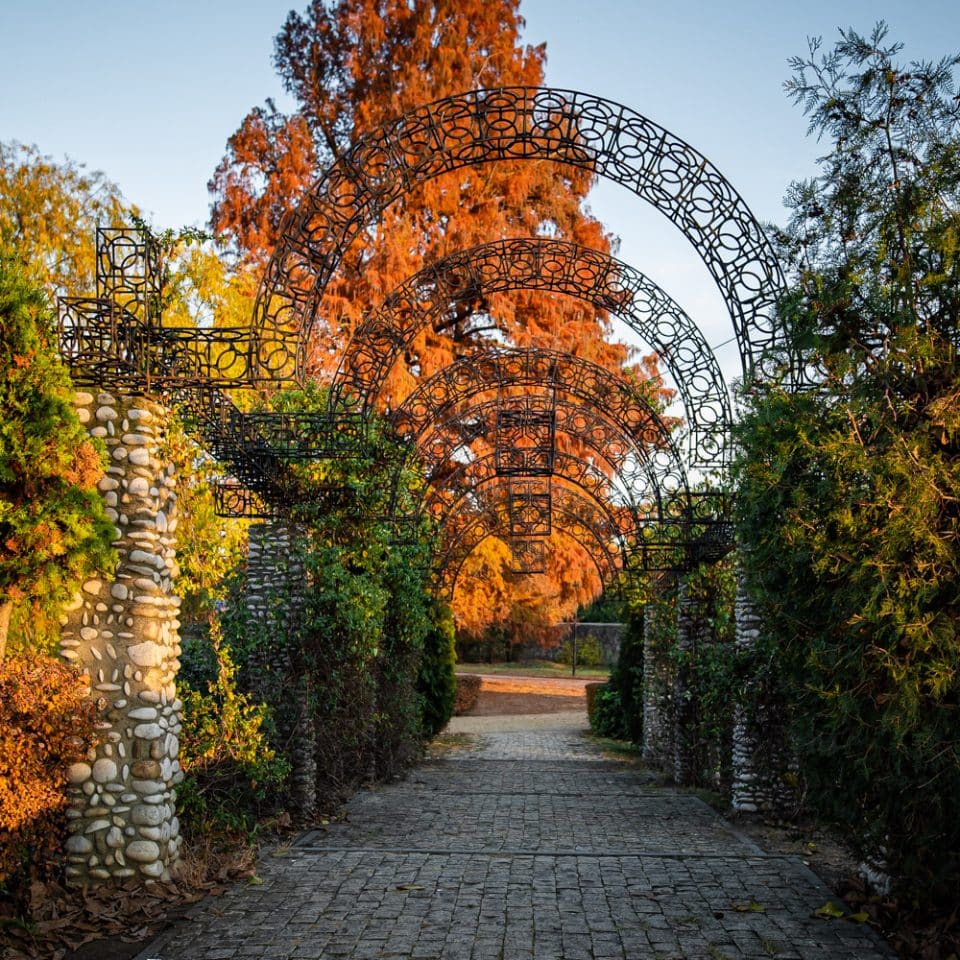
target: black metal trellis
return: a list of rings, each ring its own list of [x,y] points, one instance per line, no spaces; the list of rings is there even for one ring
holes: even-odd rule
[[[121,229],[97,230],[97,296],[62,301],[60,315],[61,348],[78,382],[128,393],[150,393],[182,408],[214,455],[229,465],[233,479],[218,492],[219,509],[236,516],[285,517],[306,503],[317,509],[340,503],[338,490],[308,491],[297,479],[297,462],[371,456],[367,416],[390,368],[414,335],[428,323],[442,331],[450,304],[462,298],[524,288],[580,298],[623,319],[654,349],[677,385],[686,415],[682,439],[652,406],[639,403],[626,382],[573,357],[542,351],[491,350],[460,362],[420,386],[393,417],[395,428],[427,464],[432,485],[421,506],[438,516],[468,508],[476,492],[492,478],[508,484],[506,537],[516,545],[517,568],[531,570],[556,517],[571,518],[570,507],[556,511],[554,477],[568,475],[599,497],[611,498],[582,466],[574,471],[569,444],[582,442],[635,497],[609,503],[608,519],[628,510],[635,520],[622,553],[646,570],[723,557],[733,543],[724,494],[692,490],[685,470],[725,472],[731,412],[719,366],[692,319],[652,281],[605,254],[547,238],[504,240],[452,254],[412,277],[360,326],[344,353],[325,414],[243,413],[232,400],[229,391],[294,381],[305,374],[306,343],[325,287],[354,236],[414,184],[466,165],[535,159],[573,165],[622,184],[662,212],[684,232],[717,282],[734,324],[745,375],[764,375],[778,346],[771,312],[783,282],[772,248],[741,199],[705,157],[664,129],[618,104],[573,91],[514,88],[474,91],[426,105],[362,139],[336,162],[282,228],[280,241],[266,272],[253,324],[248,328],[171,329],[162,325],[159,248],[147,234]],[[400,531],[414,529],[420,515],[400,516],[395,508],[385,516]]]
[[[643,274],[602,252],[547,238],[529,238],[498,241],[453,253],[424,268],[393,291],[379,308],[357,328],[345,349],[330,393],[334,409],[372,409],[390,370],[398,362],[419,331],[429,327],[442,331],[451,309],[459,302],[513,290],[532,290],[573,297],[616,316],[648,343],[673,381],[683,404],[685,423],[681,444],[690,468],[702,470],[722,469],[726,464],[732,415],[726,386],[716,358],[694,322],[673,299]]]
[[[322,294],[352,240],[386,208],[414,185],[462,167],[500,161],[547,161],[574,166],[618,183],[659,210],[686,235],[717,284],[733,322],[745,376],[764,372],[777,339],[772,309],[783,286],[781,270],[766,235],[740,196],[704,155],[659,125],[622,105],[582,92],[544,88],[515,87],[469,91],[416,109],[366,135],[334,163],[283,225],[282,234],[265,274],[257,312],[257,376],[280,373],[303,360],[303,345],[318,314]]]
[[[553,489],[552,517],[558,529],[581,545],[594,562],[604,585],[614,586],[631,552],[612,512],[577,490],[560,486]],[[480,543],[490,537],[498,537],[512,548],[513,542],[506,524],[507,512],[505,486],[501,484],[484,494],[473,509],[464,507],[454,512],[445,527],[443,544],[436,563],[438,584],[443,591],[451,595],[463,564]],[[515,563],[514,572],[519,575],[541,571]],[[545,541],[539,537],[540,547],[519,547],[519,551],[545,551]]]
[[[595,496],[607,496],[604,473],[583,462],[571,473],[573,458],[557,449],[559,409],[568,439],[592,440],[598,457],[619,462],[613,473],[623,476],[631,455],[608,429],[613,421],[633,445],[633,484],[640,464],[650,475],[649,457],[665,458],[672,466],[646,484],[648,503],[677,530],[685,514],[689,528],[688,562],[724,555],[729,539],[723,513],[717,514],[717,498],[692,500],[666,425],[646,399],[607,371],[573,357],[548,351],[497,350],[459,362],[421,385],[393,417],[399,433],[411,440],[418,431],[441,424],[463,439],[492,439],[495,477],[529,481],[511,501],[508,540],[517,545],[516,573],[538,570],[544,540],[551,530],[551,493],[534,493],[530,481],[555,475],[558,455],[568,467],[562,472]],[[162,328],[152,305],[159,294],[150,277],[150,247],[128,231],[112,230],[98,237],[98,292],[105,296],[63,301],[61,312],[61,343],[77,380],[135,392],[162,391],[193,420],[213,454],[230,465],[233,479],[216,490],[217,509],[228,515],[272,519],[288,516],[291,506],[307,502],[315,509],[342,507],[340,491],[332,489],[307,494],[297,483],[288,467],[297,461],[359,456],[368,450],[365,418],[360,413],[345,411],[304,414],[249,413],[240,411],[190,351],[177,348],[190,338]],[[649,528],[633,541],[640,544],[645,567],[663,566],[666,546],[676,544],[677,536],[651,535]],[[492,425],[470,408],[465,416],[455,409],[465,398],[494,391],[484,410]],[[390,515],[371,519],[392,522],[401,541],[414,529],[418,517]],[[664,507],[659,498],[665,489],[708,508]],[[470,490],[469,473],[483,473],[483,459],[460,466],[457,482]],[[433,503],[442,503],[443,483],[433,483]],[[641,518],[635,505],[628,510],[636,529]],[[516,392],[545,387],[546,395]]]
[[[512,555],[513,562],[510,572],[516,575],[524,576],[546,572],[546,541],[541,538],[533,538],[511,537],[509,543]]]
[[[498,399],[496,411],[495,446],[496,471],[499,476],[517,477],[550,476],[553,472],[556,447],[556,418],[555,395],[545,396],[505,396]]]

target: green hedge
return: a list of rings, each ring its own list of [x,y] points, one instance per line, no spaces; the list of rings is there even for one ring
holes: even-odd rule
[[[454,712],[458,686],[454,668],[456,660],[454,623],[451,610],[446,603],[435,601],[432,622],[425,635],[422,659],[417,684],[420,725],[423,737],[427,739],[434,737],[446,726]]]
[[[628,732],[624,722],[623,710],[619,691],[609,683],[592,683],[586,685],[587,711],[591,729],[598,735],[615,739],[629,739]]]

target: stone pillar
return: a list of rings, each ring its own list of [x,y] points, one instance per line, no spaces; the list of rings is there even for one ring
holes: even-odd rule
[[[102,705],[102,742],[69,769],[69,837],[66,844],[68,881],[74,885],[138,876],[147,880],[166,879],[178,858],[181,842],[175,809],[176,787],[183,777],[178,758],[181,704],[176,695],[175,679],[179,666],[179,599],[172,594],[177,568],[175,557],[176,498],[174,469],[160,455],[168,414],[162,406],[142,398],[120,397],[101,392],[76,394],[78,414],[92,436],[103,439],[111,461],[99,487],[116,530],[117,567],[110,578],[88,580],[62,617],[61,654],[90,675],[92,696]]]
[[[661,625],[651,608],[647,607],[644,612],[643,657],[643,735],[642,756],[645,763],[658,768],[668,767],[673,763],[666,721],[662,707],[663,699],[670,693],[671,683],[669,665],[658,646],[656,639]],[[663,583],[662,589],[670,589]]]
[[[257,698],[272,707],[280,742],[278,746],[291,762],[290,790],[294,816],[308,822],[316,812],[316,737],[310,700],[312,687],[303,665],[300,643],[299,623],[302,606],[305,572],[294,546],[295,530],[290,524],[271,521],[251,525],[249,530],[246,605],[251,627],[259,632],[254,660],[248,683]]]
[[[789,780],[796,780],[797,764],[788,744],[782,711],[768,705],[754,704],[749,712],[742,703],[735,706],[732,752],[732,808],[737,811],[779,813],[785,812],[795,800],[794,789],[789,786]],[[738,652],[756,647],[762,628],[761,617],[753,600],[747,592],[742,570],[738,570],[735,609],[735,641]]]
[[[673,779],[680,786],[694,786],[697,779],[697,763],[695,739],[693,735],[693,726],[696,721],[697,707],[691,696],[690,690],[693,680],[688,669],[682,665],[676,669],[673,688],[674,711],[673,748]],[[683,653],[691,653],[711,640],[710,628],[698,597],[691,595],[688,585],[682,579],[678,587],[677,605],[677,647]]]

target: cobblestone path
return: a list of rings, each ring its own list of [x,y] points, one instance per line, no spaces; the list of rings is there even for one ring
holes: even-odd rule
[[[242,885],[203,906],[140,954],[139,960],[289,960],[408,958],[455,960],[585,960],[589,958],[676,958],[682,960],[752,958],[871,960],[893,956],[871,930],[860,925],[814,919],[811,912],[830,898],[827,890],[798,859],[765,853],[731,829],[698,799],[657,787],[650,776],[604,758],[580,733],[582,715],[540,719],[539,728],[526,730],[518,718],[477,735],[478,749],[423,763],[402,782],[358,795],[348,806],[348,821],[309,833],[265,857],[259,869],[262,885]]]

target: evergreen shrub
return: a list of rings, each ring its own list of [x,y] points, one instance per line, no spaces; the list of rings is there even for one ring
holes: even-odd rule
[[[587,707],[588,718],[592,731],[600,736],[616,739],[630,739],[625,725],[620,693],[611,683],[592,683],[586,685]]]
[[[616,691],[621,714],[620,722],[625,738],[639,745],[643,740],[643,699],[644,665],[643,656],[644,622],[642,610],[629,612],[617,662],[611,674],[609,685],[612,691]]]
[[[447,604],[435,600],[433,607],[433,617],[424,638],[423,654],[417,681],[417,690],[421,732],[424,739],[429,739],[435,736],[446,726],[454,712],[458,688],[455,666],[456,661],[454,624],[452,612]]]
[[[180,695],[184,705],[179,757],[186,776],[178,790],[179,812],[186,831],[196,834],[210,830],[253,831],[260,818],[280,805],[289,765],[269,744],[266,731],[270,712],[265,705],[253,703],[248,695],[236,689],[236,670],[228,646],[221,641],[219,625],[215,620],[211,625],[210,650],[216,665],[216,678],[206,683],[206,692],[181,684]]]

